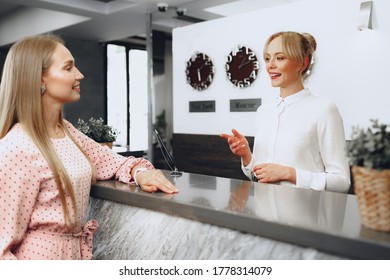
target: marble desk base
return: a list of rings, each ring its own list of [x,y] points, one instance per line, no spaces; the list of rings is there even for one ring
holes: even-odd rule
[[[282,259],[286,260],[295,259],[342,259],[337,256],[326,254],[311,248],[306,248],[234,230],[166,214],[159,212],[131,206],[107,200],[91,197],[88,218],[98,220],[100,226],[94,237],[94,259],[105,260],[172,260],[176,259],[183,260],[201,260],[268,259],[275,260]]]

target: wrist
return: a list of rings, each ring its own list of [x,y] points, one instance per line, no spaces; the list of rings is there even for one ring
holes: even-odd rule
[[[246,155],[241,157],[242,162],[245,168],[246,167],[250,164],[251,160],[252,162],[252,157],[251,153],[250,153]]]
[[[296,183],[296,172],[295,168],[290,167],[286,167],[286,176],[285,180],[286,180],[294,184]]]
[[[139,186],[138,179],[137,181],[137,176],[142,173],[148,171],[148,168],[147,168],[143,166],[139,167],[137,167],[134,172],[133,176],[135,184],[138,186]]]

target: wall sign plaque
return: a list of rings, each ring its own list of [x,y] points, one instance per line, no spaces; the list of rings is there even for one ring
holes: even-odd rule
[[[230,112],[255,112],[261,104],[261,98],[257,99],[236,99],[230,100]]]
[[[189,112],[193,113],[204,112],[215,112],[215,101],[213,100],[209,101],[190,101],[189,104]]]

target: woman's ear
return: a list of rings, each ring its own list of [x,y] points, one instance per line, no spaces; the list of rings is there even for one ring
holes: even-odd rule
[[[308,68],[309,62],[309,58],[307,57],[305,57],[303,63],[301,70],[301,72],[302,72]]]

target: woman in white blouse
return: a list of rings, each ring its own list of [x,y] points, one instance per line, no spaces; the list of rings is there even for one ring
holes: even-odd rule
[[[263,55],[272,86],[280,88],[280,94],[274,102],[260,106],[256,115],[256,130],[253,153],[251,153],[247,139],[234,128],[231,135],[221,133],[221,137],[226,138],[233,153],[241,158],[243,172],[251,179],[264,183],[276,183],[296,186],[302,188],[311,188],[317,190],[326,190],[340,192],[347,192],[350,186],[350,177],[348,161],[345,152],[345,137],[342,119],[335,104],[327,100],[315,96],[303,85],[303,81],[310,72],[312,58],[316,48],[316,41],[310,34],[293,32],[279,32],[270,36],[266,43]]]

